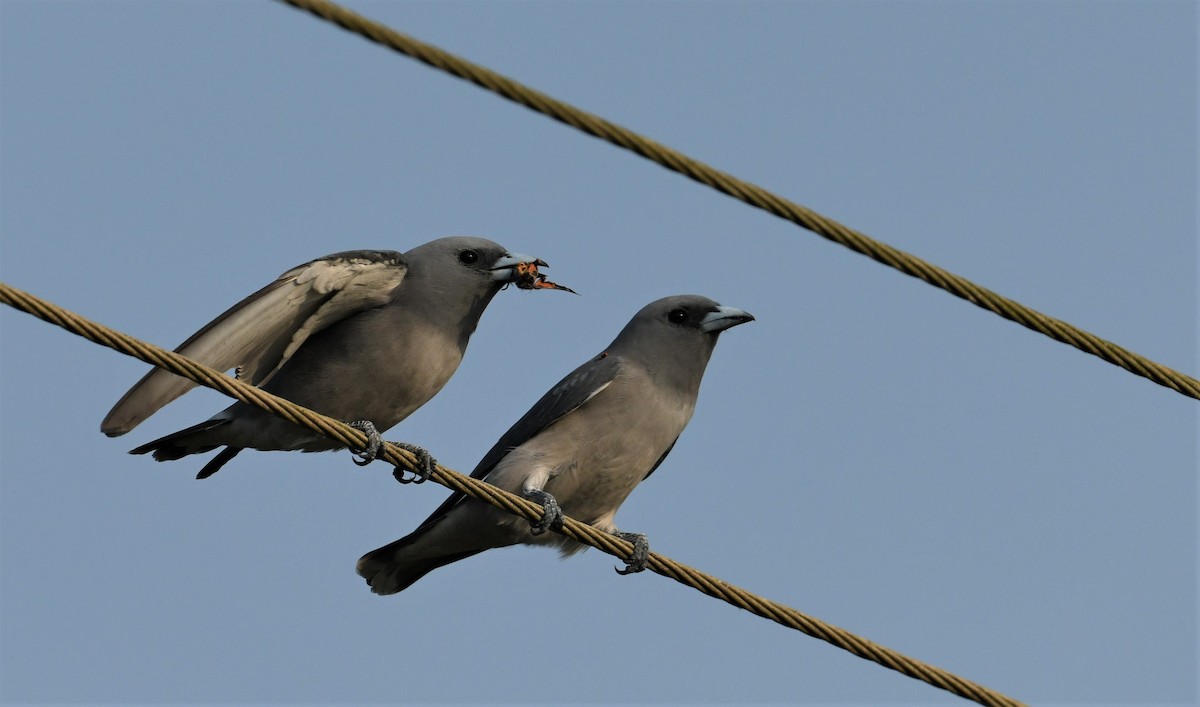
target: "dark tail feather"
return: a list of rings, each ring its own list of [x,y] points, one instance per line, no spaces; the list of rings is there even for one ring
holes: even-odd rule
[[[482,550],[473,550],[440,556],[415,559],[405,559],[405,549],[423,532],[419,530],[413,534],[364,555],[357,564],[357,571],[360,576],[364,577],[374,593],[382,595],[394,594],[407,588],[432,570],[482,552]]]
[[[191,454],[203,454],[207,451],[211,451],[222,446],[218,444],[199,444],[189,437],[195,436],[229,423],[229,420],[205,420],[198,425],[194,425],[178,432],[173,432],[165,437],[161,437],[152,442],[147,442],[140,447],[131,449],[129,454],[144,454],[153,452],[155,461],[175,461]],[[234,457],[230,455],[220,462],[225,463]],[[213,468],[211,474],[217,471]],[[216,455],[219,460],[221,455]]]
[[[202,468],[195,478],[199,480],[207,478],[219,471],[225,464],[236,456],[244,448],[228,446],[221,451]]]

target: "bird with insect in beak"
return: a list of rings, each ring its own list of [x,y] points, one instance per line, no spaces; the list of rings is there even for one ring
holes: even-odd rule
[[[481,238],[451,237],[432,241],[406,252],[361,250],[337,253],[299,265],[218,316],[175,350],[219,371],[237,367],[237,377],[278,396],[353,425],[368,434],[363,464],[374,458],[382,444],[379,434],[405,419],[439,392],[458,368],[479,319],[495,294],[511,282],[525,289],[566,289],[548,282],[536,268],[547,265],[539,259],[510,252],[498,244]],[[160,462],[224,448],[200,470],[197,478],[208,478],[244,449],[322,451],[342,448],[338,442],[239,401],[205,421],[133,449],[131,454],[151,453]],[[197,384],[157,367],[126,393],[103,420],[101,430],[110,437],[124,434]],[[401,445],[418,455],[427,475],[434,462],[427,451],[413,445]]]

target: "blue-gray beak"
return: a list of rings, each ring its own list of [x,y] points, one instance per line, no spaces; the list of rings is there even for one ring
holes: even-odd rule
[[[701,330],[707,333],[716,333],[741,324],[755,320],[754,316],[743,310],[726,306],[718,306],[701,320],[700,325]]]
[[[497,281],[512,282],[518,277],[516,266],[521,264],[532,265],[539,267],[548,267],[547,263],[537,258],[522,254],[508,254],[498,259],[491,265],[492,279]]]

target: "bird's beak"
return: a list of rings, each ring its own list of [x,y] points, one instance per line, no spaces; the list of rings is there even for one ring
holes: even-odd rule
[[[743,310],[732,307],[718,306],[701,320],[700,325],[701,330],[707,333],[717,333],[741,324],[755,320],[754,316]]]
[[[510,282],[516,280],[519,274],[517,269],[517,265],[533,265],[537,267],[548,267],[547,263],[537,258],[522,254],[508,254],[496,260],[491,266],[492,279],[497,281]]]

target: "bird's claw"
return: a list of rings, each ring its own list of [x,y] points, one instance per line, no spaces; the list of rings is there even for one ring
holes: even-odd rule
[[[542,519],[536,522],[530,521],[531,531],[534,535],[541,535],[552,527],[561,528],[563,521],[563,512],[554,496],[542,490],[532,490],[524,494],[527,498],[543,506],[544,511]]]
[[[372,422],[368,420],[358,420],[347,423],[352,427],[367,435],[367,445],[361,450],[350,449],[355,457],[353,461],[357,466],[365,466],[374,461],[383,445],[383,441],[380,434]]]
[[[394,479],[403,484],[414,483],[422,483],[430,478],[436,465],[436,461],[427,450],[419,446],[401,442],[391,442],[397,446],[413,454],[417,459],[418,470],[412,478],[405,477],[405,469],[396,468],[393,472]],[[347,423],[352,427],[365,433],[368,438],[366,447],[360,450],[351,450],[355,456],[354,463],[360,466],[366,466],[376,459],[383,446],[383,439],[372,422],[368,420],[359,420]]]
[[[396,467],[393,472],[394,477],[400,484],[423,483],[429,479],[432,475],[437,463],[427,450],[419,446],[402,442],[391,442],[397,446],[413,454],[417,459],[417,465],[419,469],[411,478],[405,476],[406,470]]]
[[[626,568],[614,567],[615,571],[621,575],[626,575],[641,572],[646,569],[649,556],[649,543],[646,535],[640,533],[622,532],[616,532],[616,536],[633,544],[633,550],[626,562]]]

